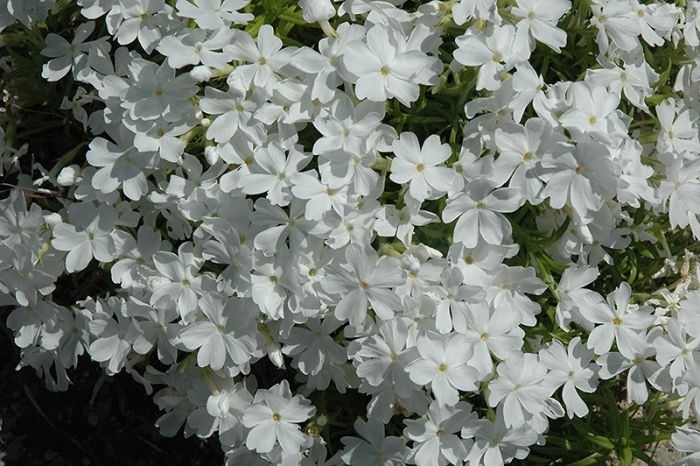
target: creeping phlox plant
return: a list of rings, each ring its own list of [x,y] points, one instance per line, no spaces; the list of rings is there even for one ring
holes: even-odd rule
[[[700,434],[692,424],[700,410],[700,1],[612,0],[448,0],[444,1],[298,0],[8,0],[0,3],[4,105],[0,118],[0,297],[22,358],[18,367],[33,367],[51,390],[65,390],[81,355],[99,363],[108,376],[125,371],[145,387],[164,414],[155,422],[162,434],[218,438],[228,464],[499,465],[516,460],[591,465],[614,453],[623,465],[635,457],[652,462],[649,446],[668,438],[686,456],[677,464],[700,464]],[[64,154],[32,137],[29,78],[16,72],[39,59],[43,91],[63,92],[63,102],[48,113],[72,112],[81,139]]]

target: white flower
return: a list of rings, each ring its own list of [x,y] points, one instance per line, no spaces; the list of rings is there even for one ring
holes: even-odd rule
[[[155,152],[140,153],[133,145],[128,131],[124,128],[120,134],[123,138],[118,139],[118,145],[101,137],[96,138],[91,141],[86,157],[91,166],[100,168],[92,175],[91,186],[105,194],[112,193],[121,187],[125,196],[132,200],[138,200],[150,191],[146,177],[146,173],[155,166],[158,159]]]
[[[379,174],[371,168],[377,157],[377,150],[370,144],[380,137],[380,133],[375,132],[371,135],[369,140],[363,145],[362,150],[357,153],[351,153],[343,151],[337,151],[319,154],[319,170],[322,182],[334,189],[349,185],[355,194],[362,195],[368,195],[377,184],[380,179]]]
[[[593,17],[590,21],[591,25],[598,28],[598,32],[596,40],[601,53],[607,52],[610,46],[610,40],[623,51],[631,51],[640,45],[639,41],[637,36],[641,33],[639,22],[632,17],[637,14],[632,5],[632,1],[604,0],[603,2],[591,5],[593,13]]]
[[[523,343],[524,331],[519,327],[520,321],[520,315],[507,306],[501,306],[493,310],[484,302],[469,306],[465,314],[463,323],[455,329],[466,336],[465,340],[471,345],[472,355],[468,362],[469,366],[476,368],[481,377],[486,377],[493,373],[494,364],[491,354],[503,361],[511,352],[520,350]]]
[[[18,244],[10,248],[0,243],[0,293],[12,293],[20,306],[35,306],[39,295],[45,296],[54,291],[56,278],[38,267],[37,260],[29,249],[24,245]]]
[[[0,21],[0,30],[17,20],[29,28],[33,27],[37,23],[45,20],[54,6],[56,0],[8,0],[4,6],[4,17],[6,14],[10,18],[3,17]],[[8,19],[10,22],[8,25]]]
[[[602,355],[608,352],[615,341],[620,352],[629,359],[635,358],[634,349],[641,346],[646,330],[651,326],[655,319],[652,315],[652,309],[647,306],[636,308],[630,305],[629,301],[632,293],[630,285],[624,282],[607,296],[607,305],[590,307],[581,310],[582,316],[591,322],[599,324],[590,334],[587,343],[588,347],[594,350],[596,354]]]
[[[547,406],[556,387],[547,377],[548,369],[535,354],[514,351],[497,366],[497,377],[490,382],[487,401],[491,407],[502,405],[504,413],[504,421],[506,426],[516,428],[524,426],[532,416],[540,414],[549,410]]]
[[[207,137],[221,143],[229,142],[238,131],[246,139],[261,145],[264,138],[264,129],[259,121],[252,116],[260,103],[253,100],[247,99],[245,90],[240,87],[230,86],[227,93],[211,87],[205,87],[205,96],[199,100],[199,105],[202,111],[210,115],[217,115],[207,129]]]
[[[500,88],[502,83],[501,74],[508,71],[514,66],[516,61],[527,58],[527,55],[518,57],[518,53],[528,49],[518,51],[518,47],[515,43],[515,27],[509,24],[501,26],[494,26],[486,31],[484,35],[476,35],[469,31],[456,39],[458,47],[454,52],[455,59],[464,66],[479,66],[477,81],[477,89],[495,90]]]
[[[416,388],[409,378],[405,368],[414,354],[406,347],[409,334],[406,319],[402,318],[395,318],[390,320],[380,322],[378,326],[378,334],[374,335],[363,341],[361,347],[353,354],[353,358],[359,362],[356,371],[358,376],[367,381],[370,386],[377,387],[389,383],[399,397],[408,398]]]
[[[449,464],[459,464],[466,457],[468,450],[465,442],[454,433],[461,432],[462,428],[471,423],[477,418],[477,414],[471,411],[471,405],[465,402],[459,402],[453,407],[443,406],[436,402],[432,402],[425,418],[416,420],[405,420],[406,427],[403,432],[408,438],[414,441],[413,456],[416,466],[445,466]]]
[[[344,448],[341,452],[342,461],[351,466],[399,466],[405,464],[410,454],[410,449],[405,445],[405,441],[401,438],[396,436],[385,436],[384,425],[377,419],[369,418],[366,422],[359,418],[354,423],[354,430],[361,435],[362,439],[347,436],[341,438]]]
[[[671,466],[695,466],[700,464],[700,433],[698,430],[688,427],[677,427],[675,432],[671,437],[672,444],[676,450],[690,454],[673,463]]]
[[[250,0],[194,0],[194,5],[187,0],[177,0],[176,7],[178,15],[182,17],[194,19],[198,26],[203,29],[218,31],[233,24],[245,24],[253,19],[253,15],[249,13],[239,13],[238,11],[250,3]]]
[[[187,74],[175,75],[175,70],[165,61],[159,66],[152,62],[138,58],[132,60],[128,66],[128,70],[131,83],[121,102],[121,107],[127,110],[129,117],[133,120],[154,120],[160,118],[173,122],[181,119],[193,110],[193,106],[189,99],[198,91],[193,79]]]
[[[402,283],[402,272],[395,258],[385,257],[378,259],[377,254],[373,250],[367,251],[357,245],[349,245],[345,251],[347,266],[333,265],[328,265],[326,280],[321,284],[324,290],[329,293],[342,296],[335,308],[335,315],[340,320],[348,320],[353,327],[360,327],[366,319],[368,302],[380,320],[387,320],[393,317],[394,313],[401,306],[399,297],[390,289]]]
[[[367,137],[377,129],[385,113],[384,105],[373,102],[360,102],[357,106],[353,106],[351,99],[346,94],[341,94],[333,103],[330,110],[326,116],[314,119],[313,125],[323,136],[315,140],[312,151],[316,155],[341,150],[353,154],[362,151]]]
[[[285,247],[276,252],[274,256],[266,256],[261,253],[253,255],[253,268],[250,278],[252,284],[250,291],[254,302],[259,306],[262,313],[274,320],[283,318],[289,291],[293,288],[286,273],[288,261],[289,250]]]
[[[445,222],[451,222],[457,219],[454,231],[454,240],[462,243],[469,248],[473,248],[481,238],[490,244],[499,245],[512,234],[512,228],[507,218],[501,214],[515,211],[522,204],[522,195],[520,190],[516,188],[495,188],[489,180],[479,179],[468,184],[465,191],[450,199],[442,213],[442,217]]]
[[[254,165],[250,168],[250,173],[239,180],[242,192],[246,194],[258,194],[265,193],[272,204],[286,206],[293,199],[291,188],[295,175],[310,162],[311,156],[295,148],[291,148],[286,155],[284,150],[280,144],[273,142],[265,146],[259,146],[254,153]]]
[[[26,198],[22,190],[17,189],[11,191],[9,196],[0,202],[0,242],[10,247],[13,247],[18,244],[24,244],[28,246],[35,244],[39,239],[39,230],[43,220],[43,212],[40,206],[34,202],[27,206]]]
[[[212,232],[213,238],[203,243],[202,248],[202,257],[218,264],[225,264],[226,268],[217,277],[217,289],[227,295],[232,295],[237,292],[242,293],[250,283],[250,272],[252,260],[250,248],[241,244],[240,234],[234,227],[230,226],[217,228]]]
[[[599,273],[596,268],[582,267],[571,266],[564,271],[557,288],[559,295],[559,300],[556,309],[557,322],[562,329],[569,331],[568,324],[573,321],[591,330],[592,326],[585,319],[581,313],[581,309],[594,308],[604,303],[604,299],[601,295],[594,291],[585,287],[590,284],[598,277]]]
[[[89,323],[90,333],[96,337],[90,345],[88,350],[93,360],[105,363],[107,373],[113,375],[119,372],[125,365],[133,343],[140,335],[140,331],[133,320],[124,313],[123,301],[118,298],[112,297],[105,303],[97,301],[97,305],[103,308],[106,312],[97,313]]]
[[[133,297],[129,297],[125,304],[126,314],[133,319],[139,330],[140,334],[133,343],[133,350],[139,354],[146,355],[155,348],[160,361],[165,364],[172,364],[176,362],[178,351],[171,342],[177,335],[180,325],[173,322],[180,318],[174,307],[154,307]]]
[[[46,47],[41,52],[42,55],[52,59],[42,67],[42,76],[49,81],[57,81],[63,78],[72,68],[75,75],[80,70],[87,65],[87,52],[93,47],[100,47],[106,52],[108,47],[105,41],[94,41],[84,42],[91,35],[95,27],[95,23],[91,21],[78,25],[75,30],[75,35],[70,43],[60,36],[53,33],[49,33],[46,38]]]
[[[669,368],[669,375],[675,380],[683,375],[683,374],[699,355],[698,354],[700,347],[700,338],[689,338],[685,328],[678,319],[671,318],[666,324],[667,335],[659,335],[651,342],[656,351],[656,359],[660,366]]]
[[[588,133],[602,141],[607,141],[610,136],[614,136],[616,132],[616,124],[619,128],[617,115],[615,111],[619,104],[620,99],[618,94],[608,91],[604,86],[583,82],[576,82],[571,85],[570,92],[573,102],[571,109],[560,117],[561,125],[573,132],[574,138],[579,140],[579,135]]]
[[[499,407],[496,411],[496,418],[493,422],[486,419],[481,419],[462,429],[462,438],[474,437],[474,443],[466,459],[470,465],[475,464],[487,466],[501,466],[515,459],[525,459],[529,452],[529,446],[535,443],[538,439],[538,434],[528,425],[517,427],[507,425],[505,421],[504,409]]]
[[[164,119],[158,119],[156,120],[137,120],[133,122],[125,122],[125,125],[133,126],[132,130],[135,133],[133,142],[134,146],[140,153],[145,154],[157,153],[162,160],[181,164],[186,143],[180,136],[188,132],[194,125],[191,120],[186,119],[175,122],[170,122]]]
[[[566,32],[556,27],[557,23],[562,16],[568,12],[571,7],[571,2],[567,0],[516,0],[517,6],[511,9],[511,13],[518,18],[522,18],[516,24],[517,34],[519,39],[524,39],[527,35],[529,40],[534,39],[547,45],[558,53],[561,53],[560,49],[566,45]]]
[[[91,203],[75,203],[68,208],[69,217],[72,223],[60,223],[53,228],[52,246],[60,251],[67,251],[66,262],[66,271],[70,273],[85,269],[93,257],[102,263],[111,262],[114,258],[113,251],[116,220],[116,213],[113,208],[107,205],[96,207]]]
[[[700,44],[700,40],[698,36],[698,31],[700,31],[700,3],[696,0],[690,0],[687,5],[687,9],[683,31],[685,40],[688,45],[692,47],[696,47]]]
[[[700,161],[688,162],[683,159],[677,159],[667,169],[667,179],[662,181],[658,191],[664,203],[668,202],[669,219],[673,228],[678,227],[685,228],[690,224],[694,236],[700,239],[700,224],[696,218],[700,212],[700,183],[698,179],[700,172]]]
[[[689,419],[691,415],[691,410],[694,417],[700,416],[700,362],[693,361],[688,367],[681,378],[680,383],[682,387],[683,398],[679,408],[684,419]]]
[[[452,8],[453,17],[456,24],[461,25],[473,18],[484,20],[499,24],[501,20],[498,10],[496,0],[460,0],[459,3],[454,4]]]
[[[544,154],[553,153],[560,149],[563,138],[559,133],[553,131],[552,127],[545,120],[537,118],[529,118],[524,125],[503,124],[495,130],[494,143],[500,154],[494,164],[492,178],[499,184],[508,180],[508,187],[520,189],[527,200],[533,205],[541,202],[540,194],[543,184],[539,176],[542,171],[540,163]]]
[[[290,63],[291,49],[283,49],[282,40],[275,36],[273,28],[269,24],[265,24],[260,27],[255,43],[251,36],[243,31],[237,30],[233,41],[230,45],[230,56],[234,59],[250,63],[237,66],[226,81],[231,85],[240,79],[245,89],[250,89],[252,85],[265,91],[266,95],[272,95],[273,88],[280,79],[277,74],[284,67]]]
[[[598,70],[589,70],[585,79],[595,86],[607,86],[619,96],[622,92],[630,103],[643,110],[649,111],[644,99],[650,96],[653,92],[650,84],[658,80],[659,76],[648,64],[624,63],[623,69],[611,63],[606,68]]]
[[[585,416],[589,412],[589,408],[581,398],[576,389],[589,393],[593,393],[597,387],[598,377],[598,366],[591,362],[594,352],[585,348],[577,336],[570,341],[566,350],[558,340],[554,340],[549,346],[540,351],[540,359],[550,370],[548,377],[558,386],[563,385],[562,396],[569,418]]]
[[[342,214],[343,208],[349,201],[349,187],[345,186],[338,188],[333,188],[318,179],[318,174],[313,170],[296,174],[293,180],[292,193],[296,198],[306,200],[304,216],[307,220],[321,221],[327,213],[332,211],[338,214]]]
[[[440,334],[432,333],[427,335],[422,335],[418,337],[416,346],[420,357],[408,364],[406,369],[412,381],[420,385],[425,385],[429,384],[436,401],[442,405],[453,406],[459,401],[459,391],[476,391],[479,374],[475,369],[467,365],[472,353],[471,346],[463,335],[455,334],[450,337]]]
[[[696,111],[686,107],[681,103],[669,97],[655,107],[661,128],[659,132],[657,143],[657,150],[670,153],[675,158],[686,152],[700,152],[700,143],[698,135],[698,116]]]
[[[226,47],[233,39],[234,34],[233,30],[219,29],[210,34],[200,29],[188,29],[175,36],[166,36],[159,42],[157,50],[168,58],[168,63],[173,69],[178,69],[188,65],[195,65],[202,64],[210,68],[220,70],[225,68],[231,59]]]
[[[151,53],[161,37],[166,34],[173,21],[172,16],[172,6],[166,5],[165,0],[120,0],[119,6],[112,9],[115,14],[107,22],[108,30],[117,40],[120,45],[127,45],[138,39],[139,43],[147,53]]]
[[[512,80],[512,85],[514,94],[509,105],[513,112],[513,118],[515,122],[520,122],[527,107],[535,98],[544,94],[543,90],[545,87],[544,79],[532,66],[529,62],[522,62],[516,65],[516,71],[513,75]]]
[[[14,342],[19,348],[28,349],[40,345],[47,345],[43,340],[46,339],[48,329],[55,327],[56,321],[58,314],[56,305],[47,301],[37,301],[35,306],[15,307],[9,314],[6,321],[7,327],[14,332]],[[3,294],[7,292],[0,289]]]
[[[336,95],[335,89],[342,82],[341,75],[349,74],[342,64],[341,57],[345,52],[348,44],[354,41],[362,40],[366,32],[362,25],[345,22],[339,25],[336,31],[336,37],[328,37],[319,41],[318,46],[319,53],[308,47],[301,47],[294,54],[290,64],[308,76],[306,83],[311,87],[310,98],[325,103],[331,101]]]
[[[422,226],[431,223],[439,222],[439,217],[430,211],[420,209],[420,202],[414,199],[410,196],[405,196],[406,205],[400,210],[391,204],[383,206],[377,213],[374,228],[378,235],[382,236],[395,237],[401,241],[404,245],[408,246],[412,244],[412,240],[416,226]]]
[[[246,446],[250,449],[262,453],[270,452],[277,443],[287,453],[298,452],[301,445],[305,439],[305,434],[301,432],[298,423],[305,421],[315,413],[315,407],[310,406],[310,401],[299,395],[292,396],[287,380],[283,380],[269,389],[256,391],[253,403],[245,412],[242,418],[243,424],[250,430],[246,438]]]
[[[392,160],[390,180],[400,184],[409,183],[409,193],[415,199],[421,202],[427,199],[434,199],[444,194],[451,183],[452,173],[448,168],[440,165],[448,159],[452,152],[448,143],[441,144],[438,135],[432,135],[425,140],[422,149],[418,139],[414,133],[405,132],[391,145],[396,157]]]
[[[293,357],[292,365],[300,370],[305,375],[316,375],[320,373],[326,363],[341,365],[347,361],[346,349],[333,340],[331,334],[337,330],[342,323],[329,314],[323,319],[309,319],[305,325],[309,328],[295,327],[290,331],[289,337],[285,339],[283,353]]]
[[[212,293],[207,293],[199,301],[199,308],[206,318],[190,323],[180,331],[176,341],[180,342],[189,351],[197,350],[197,362],[200,367],[210,367],[215,371],[224,367],[233,373],[248,372],[248,363],[253,356],[262,356],[257,347],[254,316],[253,310],[247,301],[230,298],[224,301],[220,296]]]
[[[364,41],[356,41],[349,44],[346,52],[343,56],[343,63],[349,72],[355,76],[356,84],[355,92],[359,99],[366,99],[377,102],[382,102],[390,98],[395,98],[407,107],[419,97],[419,84],[431,84],[434,72],[428,73],[432,79],[425,80],[421,75],[424,69],[431,70],[435,63],[435,58],[430,57],[420,50],[411,49],[407,39],[399,29],[377,24],[369,28]]]
[[[230,378],[222,380],[217,380],[217,384],[218,392],[208,397],[206,404],[207,413],[211,416],[218,418],[218,434],[222,445],[231,446],[242,444],[245,439],[247,432],[242,423],[242,418],[247,408],[250,407],[253,401],[253,397],[243,383],[235,382]]]
[[[626,386],[627,392],[627,403],[645,404],[649,396],[649,389],[647,385],[647,381],[657,390],[662,390],[670,392],[671,388],[670,384],[666,385],[664,380],[668,377],[661,372],[660,366],[656,361],[649,359],[655,355],[656,351],[645,337],[633,341],[633,346],[629,351],[633,357],[628,357],[616,351],[611,351],[598,358],[596,362],[601,366],[599,373],[602,379],[609,379],[627,370]],[[692,402],[697,402],[697,391],[693,390],[686,394],[679,408],[683,413],[685,419],[688,415],[688,410]],[[691,386],[695,385],[698,381],[694,368],[690,366],[681,379],[681,385],[690,382]]]
[[[559,155],[544,155],[541,165],[547,170],[543,177],[546,184],[540,195],[549,199],[551,207],[559,210],[567,204],[572,207],[578,217],[582,219],[590,219],[593,211],[599,210],[602,206],[604,201],[612,197],[617,190],[617,168],[611,161],[607,153],[608,147],[600,143],[590,140],[584,140],[575,147]]]
[[[440,272],[441,287],[431,287],[429,293],[434,295],[437,300],[437,308],[435,318],[436,329],[441,333],[445,334],[451,332],[453,328],[460,333],[465,333],[467,317],[473,312],[471,304],[477,303],[485,297],[485,293],[482,287],[477,286],[465,285],[465,279],[458,267],[446,267]]]
[[[156,279],[150,279],[155,288],[150,298],[150,303],[157,306],[161,303],[166,303],[174,304],[182,318],[187,322],[194,317],[194,312],[197,308],[197,295],[203,293],[204,283],[204,277],[197,273],[203,261],[195,252],[191,243],[183,243],[178,249],[178,254],[165,251],[158,251],[153,257],[153,262],[159,274]]]

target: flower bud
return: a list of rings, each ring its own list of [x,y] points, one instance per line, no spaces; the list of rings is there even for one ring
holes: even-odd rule
[[[209,67],[202,65],[196,66],[190,71],[190,75],[195,81],[200,82],[208,82],[212,78],[213,74]]]
[[[220,156],[219,157],[219,152],[215,146],[207,146],[204,150],[205,159],[209,165],[213,165],[219,160]]]
[[[336,12],[335,9],[329,0],[299,0],[299,6],[301,7],[304,20],[310,23],[325,21],[335,16]]]
[[[58,175],[56,180],[58,185],[63,186],[71,186],[75,184],[79,179],[81,174],[81,170],[79,166],[75,164],[73,164],[63,168]]]

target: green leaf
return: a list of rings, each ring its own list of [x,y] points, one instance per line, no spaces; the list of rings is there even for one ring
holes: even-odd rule
[[[604,456],[601,453],[597,452],[586,457],[576,461],[569,464],[569,466],[586,466],[599,465]]]
[[[619,458],[621,466],[630,466],[634,457],[633,450],[628,447],[623,449],[620,453]]]
[[[596,445],[601,447],[607,450],[614,450],[615,445],[609,438],[599,435],[594,434],[589,432],[586,436],[588,440],[589,440]]]

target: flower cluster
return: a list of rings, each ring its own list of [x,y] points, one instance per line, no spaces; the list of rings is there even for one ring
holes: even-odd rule
[[[591,408],[584,399],[605,381],[624,374],[627,402],[642,405],[657,391],[679,400],[682,418],[700,417],[700,261],[694,252],[700,235],[700,2],[597,0],[432,1],[427,3],[311,0],[278,3],[275,20],[249,0],[78,0],[79,22],[67,38],[52,32],[45,36],[43,76],[49,82],[71,80],[77,90],[63,102],[85,131],[85,149],[60,159],[38,179],[20,170],[24,152],[0,131],[0,172],[17,177],[17,188],[0,201],[0,303],[13,307],[6,321],[23,353],[20,365],[34,368],[52,390],[65,390],[80,355],[87,355],[111,375],[125,370],[146,387],[164,413],[156,423],[163,435],[218,436],[228,464],[499,465],[527,457],[532,445],[544,443],[551,420],[586,416]],[[48,17],[53,0],[11,0],[0,6],[0,28],[32,26]],[[332,439],[330,393],[364,399],[352,435]],[[95,271],[101,281],[73,303],[54,298],[70,277]],[[698,432],[684,426],[673,438],[680,451],[697,452]],[[683,258],[665,240],[672,235],[687,244]],[[54,196],[51,203],[30,202],[31,191]],[[652,258],[654,270],[638,270],[635,261]],[[596,52],[578,58],[576,47]]]

